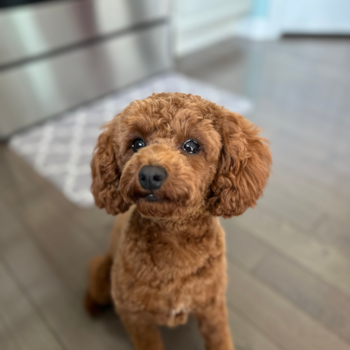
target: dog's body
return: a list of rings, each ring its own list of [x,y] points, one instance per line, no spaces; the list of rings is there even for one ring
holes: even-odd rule
[[[208,350],[232,350],[233,346],[228,328],[225,301],[226,277],[226,266],[224,233],[216,216],[228,217],[241,214],[250,206],[254,206],[266,183],[271,162],[270,153],[262,138],[258,136],[258,130],[244,118],[196,96],[181,94],[156,94],[143,101],[135,101],[110,123],[100,137],[92,163],[93,184],[92,189],[97,206],[106,208],[110,214],[119,214],[113,229],[109,253],[91,260],[90,269],[90,281],[85,305],[91,313],[99,306],[113,303],[138,350],[162,350],[163,346],[156,325],[175,326],[186,322],[189,313],[195,313]]]

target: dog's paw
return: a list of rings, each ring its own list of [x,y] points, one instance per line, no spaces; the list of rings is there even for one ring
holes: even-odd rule
[[[109,305],[102,305],[95,302],[88,293],[87,293],[84,300],[84,306],[86,310],[91,317],[95,318],[99,316],[111,306]]]

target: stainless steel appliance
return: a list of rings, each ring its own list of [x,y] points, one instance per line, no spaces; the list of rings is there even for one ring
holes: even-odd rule
[[[10,4],[12,0],[0,0],[0,35],[0,138],[5,138],[15,131],[64,111],[162,70],[171,67],[171,58],[169,40],[169,2],[165,0],[69,0],[37,2],[28,5],[12,7],[3,7]],[[14,0],[15,3],[27,0]]]

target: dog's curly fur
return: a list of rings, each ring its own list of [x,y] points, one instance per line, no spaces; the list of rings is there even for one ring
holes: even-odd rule
[[[217,217],[227,218],[244,213],[247,208],[254,207],[266,184],[270,171],[271,157],[266,140],[259,136],[259,129],[241,116],[195,95],[176,93],[155,94],[141,101],[135,101],[108,123],[100,136],[91,162],[93,182],[91,187],[97,206],[118,217],[113,228],[109,252],[92,260],[89,273],[90,278],[86,301],[87,310],[94,315],[102,307],[112,302],[130,335],[136,350],[157,350],[164,349],[156,325],[175,326],[186,322],[189,312],[196,315],[208,350],[232,350],[233,346],[228,326],[225,302],[226,276],[226,267],[224,234]],[[150,193],[140,185],[138,175],[140,169],[146,165],[163,167],[168,175],[161,187],[154,191],[158,201],[147,201],[146,195]],[[187,154],[180,146],[188,139],[195,139],[202,146],[199,154]],[[146,146],[134,154],[131,146],[136,137],[146,140]]]

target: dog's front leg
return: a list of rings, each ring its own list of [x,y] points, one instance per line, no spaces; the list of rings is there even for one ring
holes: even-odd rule
[[[228,324],[226,306],[225,299],[223,296],[214,302],[200,309],[196,310],[195,314],[198,320],[200,330],[204,338],[207,350],[234,350],[234,348]]]
[[[157,326],[149,315],[143,313],[139,313],[135,314],[133,313],[123,312],[117,311],[123,323],[131,338],[133,344],[136,350],[164,350],[163,344],[160,333]]]

